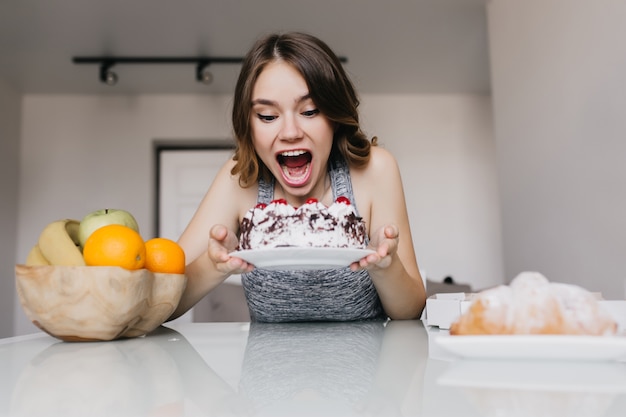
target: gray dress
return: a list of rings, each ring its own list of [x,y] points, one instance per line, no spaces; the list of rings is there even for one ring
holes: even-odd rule
[[[351,271],[348,267],[338,269],[316,270],[277,271],[257,268],[250,273],[242,274],[242,281],[252,321],[263,322],[332,321],[347,321],[386,318],[379,297],[367,271]],[[344,160],[330,160],[329,171],[334,200],[341,195],[349,198],[358,213],[353,193],[349,169]],[[260,180],[257,202],[267,204],[273,199],[274,181],[270,183]]]

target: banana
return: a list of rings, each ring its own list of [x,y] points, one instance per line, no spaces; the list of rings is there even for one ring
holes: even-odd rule
[[[71,219],[64,219],[55,221],[49,224],[44,228],[39,237],[38,246],[44,258],[52,265],[73,265],[84,266],[85,264],[83,256],[79,246],[78,232],[80,221]]]
[[[50,264],[46,258],[42,254],[38,244],[35,244],[27,256],[25,264],[28,266],[41,265],[48,265]]]

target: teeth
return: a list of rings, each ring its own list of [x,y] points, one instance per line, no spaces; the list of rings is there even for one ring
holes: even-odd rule
[[[301,155],[306,153],[306,151],[300,150],[294,150],[290,151],[286,151],[281,153],[280,155],[286,157],[292,157]]]

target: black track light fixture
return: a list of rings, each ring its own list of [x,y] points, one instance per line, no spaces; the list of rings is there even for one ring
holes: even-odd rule
[[[196,66],[196,79],[197,81],[207,85],[211,84],[213,80],[213,74],[208,70],[208,66],[209,66],[211,62],[207,60],[208,61],[199,61]]]
[[[195,76],[197,81],[207,85],[213,81],[213,75],[208,69],[209,65],[216,64],[239,64],[243,61],[243,57],[142,57],[137,57],[125,56],[121,57],[111,56],[77,56],[72,59],[74,64],[91,64],[99,65],[99,78],[101,82],[111,86],[116,84],[118,80],[118,75],[110,69],[114,66],[122,64],[137,64],[141,65],[162,64],[195,64],[196,68]]]
[[[117,74],[111,70],[112,66],[123,64],[137,64],[141,65],[160,64],[195,64],[195,77],[198,82],[208,85],[212,83],[213,79],[213,74],[209,71],[208,67],[213,64],[239,64],[243,62],[244,57],[208,57],[204,56],[192,57],[143,57],[123,56],[119,57],[113,56],[77,56],[72,59],[74,64],[92,64],[99,65],[99,77],[100,81],[108,85],[112,86],[116,84],[118,80]],[[339,60],[344,63],[347,62],[347,58],[339,56]]]
[[[99,75],[100,81],[110,86],[115,85],[118,79],[117,74],[111,70],[114,64],[113,62],[107,61],[103,61],[100,65]]]

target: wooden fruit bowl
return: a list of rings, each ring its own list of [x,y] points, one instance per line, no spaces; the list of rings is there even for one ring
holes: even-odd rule
[[[17,293],[21,304],[28,318],[38,327],[56,338],[66,341],[104,341],[142,336],[157,328],[172,314],[179,302],[187,282],[185,274],[173,274],[153,273],[145,269],[131,271],[117,267],[71,266],[37,266],[15,265]]]

